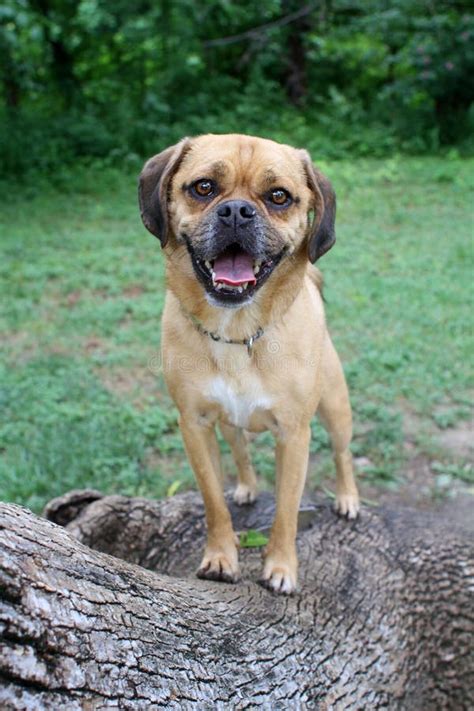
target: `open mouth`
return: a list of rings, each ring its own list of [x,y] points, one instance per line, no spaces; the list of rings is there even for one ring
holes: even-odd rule
[[[203,259],[198,256],[188,242],[188,247],[196,274],[208,292],[217,300],[225,303],[238,305],[248,300],[262,285],[270,275],[284,254],[285,249],[277,255],[271,257],[255,258],[237,244],[233,244],[211,259]]]

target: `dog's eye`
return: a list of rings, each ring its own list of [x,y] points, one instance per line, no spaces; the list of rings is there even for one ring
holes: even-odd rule
[[[269,195],[269,198],[272,203],[278,206],[283,206],[287,204],[291,201],[291,197],[289,193],[285,190],[281,188],[277,188],[272,190]]]
[[[215,186],[212,180],[206,179],[202,179],[195,182],[192,186],[192,192],[199,197],[209,197],[213,194],[215,190]]]

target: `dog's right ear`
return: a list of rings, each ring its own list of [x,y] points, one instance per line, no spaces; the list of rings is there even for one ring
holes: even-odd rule
[[[181,161],[190,145],[190,139],[184,138],[177,144],[166,149],[148,160],[145,164],[139,178],[139,202],[141,217],[146,228],[154,235],[160,239],[162,248],[167,244],[169,235],[168,212],[168,203],[170,182],[172,177],[177,170]]]
[[[313,164],[307,150],[300,150],[307,178],[308,186],[313,194],[313,208],[314,216],[310,230],[307,249],[308,259],[313,263],[327,252],[334,244],[336,240],[335,231],[336,197],[330,182]]]

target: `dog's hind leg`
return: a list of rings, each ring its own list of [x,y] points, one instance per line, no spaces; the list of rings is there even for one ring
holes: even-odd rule
[[[219,424],[223,436],[230,446],[238,471],[238,483],[233,496],[235,502],[240,505],[251,503],[255,500],[257,492],[257,480],[248,449],[248,445],[245,433],[242,428],[232,426],[222,423]]]
[[[328,334],[323,355],[323,388],[322,395],[317,412],[330,437],[336,469],[336,497],[335,508],[338,513],[349,518],[356,518],[359,508],[359,496],[353,472],[352,455],[349,448],[352,435],[352,415],[348,391],[340,361]]]

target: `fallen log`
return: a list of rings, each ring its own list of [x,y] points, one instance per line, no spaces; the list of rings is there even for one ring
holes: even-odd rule
[[[204,541],[204,513],[199,495],[190,492],[159,502],[76,491],[50,503],[43,519],[13,504],[0,504],[0,709],[9,709],[201,709],[415,709],[471,709],[474,697],[473,632],[473,547],[468,532],[427,512],[366,508],[355,523],[337,518],[327,505],[304,504],[299,531],[300,589],[293,597],[277,597],[257,584],[261,567],[261,551],[252,547],[241,551],[242,580],[235,585],[198,580],[194,575]],[[269,527],[273,512],[273,498],[263,494],[255,504],[241,509],[229,502],[236,530]]]

